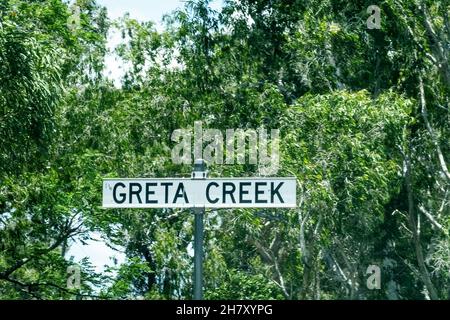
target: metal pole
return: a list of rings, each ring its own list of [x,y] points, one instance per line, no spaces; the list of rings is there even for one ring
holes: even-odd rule
[[[204,208],[194,208],[195,222],[194,247],[194,300],[203,300],[203,264],[203,241],[204,231],[203,224],[204,212]]]
[[[194,300],[203,300],[203,248],[204,228],[203,223],[205,208],[198,207],[193,209],[195,218],[194,225],[194,292]],[[206,179],[207,175],[207,167],[206,162],[202,159],[198,159],[194,161],[194,166],[192,174],[192,179]]]

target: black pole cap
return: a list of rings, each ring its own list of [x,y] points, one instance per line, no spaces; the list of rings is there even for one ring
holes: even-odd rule
[[[196,172],[202,172],[206,171],[207,167],[206,161],[203,159],[198,159],[194,161],[194,166],[193,171]]]

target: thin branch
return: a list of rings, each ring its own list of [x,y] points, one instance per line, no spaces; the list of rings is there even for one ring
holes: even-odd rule
[[[268,261],[272,263],[277,277],[279,281],[273,280],[280,288],[287,299],[290,299],[291,297],[286,288],[284,278],[279,267],[278,260],[273,251],[269,251],[264,248],[259,242],[260,241],[255,240],[254,243],[257,249],[262,256]]]
[[[38,295],[31,291],[29,286],[18,281],[14,279],[8,278],[3,278],[0,280],[4,280],[14,284],[15,285],[19,287],[19,290],[31,296],[36,299],[41,300],[42,300],[42,297]]]
[[[419,9],[422,13],[424,17],[423,22],[424,26],[431,41],[433,43],[436,45],[436,49],[438,52],[439,60],[444,60],[444,51],[441,45],[440,46],[440,41],[436,33],[430,20],[430,18],[425,5],[424,4],[419,6]]]
[[[31,288],[36,287],[41,287],[45,286],[52,287],[66,293],[76,295],[81,297],[96,298],[102,298],[102,297],[95,295],[89,294],[85,294],[74,292],[74,291],[67,288],[62,287],[56,284],[48,282],[36,283],[23,283],[15,279],[9,277],[5,278],[1,279],[4,280],[14,284],[22,288],[27,288],[27,290],[21,290],[28,294],[38,299],[42,299],[42,297],[35,294],[31,289]]]
[[[438,216],[439,218],[442,213],[445,207],[445,205],[447,201],[448,190],[445,190],[445,194],[444,195],[443,200],[440,207],[438,211]]]
[[[423,23],[431,45],[432,50],[434,54],[437,58],[438,62],[436,65],[441,73],[447,87],[450,88],[450,74],[449,63],[448,59],[446,55],[446,51],[443,46],[441,40],[434,29],[429,15],[425,4],[421,4],[423,5],[419,5],[419,9],[424,16]]]
[[[415,217],[415,208],[413,187],[412,174],[412,167],[409,153],[406,157],[404,160],[406,164],[405,181],[407,192],[408,209],[409,217],[409,225],[410,225],[413,237],[413,242],[416,255],[416,259],[418,264],[422,280],[432,300],[436,300],[439,298],[435,287],[432,281],[424,260],[423,251],[419,233],[417,227],[417,223]]]
[[[50,252],[55,249],[65,241],[69,238],[80,233],[77,231],[81,228],[82,224],[80,224],[76,227],[70,228],[70,224],[66,224],[66,230],[53,244],[48,247],[44,249],[39,249],[34,252],[27,258],[17,261],[13,266],[9,268],[4,271],[0,272],[0,279],[6,279],[15,271],[29,262],[37,258]],[[72,217],[69,221],[71,222],[73,221]]]
[[[436,138],[432,127],[431,126],[429,122],[426,104],[425,96],[424,91],[424,87],[422,77],[419,77],[419,87],[421,107],[421,113],[425,123],[427,129],[431,137],[432,141],[434,145],[435,146],[442,172],[443,172],[446,178],[450,181],[450,173],[446,164],[442,151],[438,142]]]
[[[339,276],[341,277],[343,282],[349,286],[351,289],[352,283],[352,282],[340,266],[337,260],[334,256],[334,255],[330,253],[328,254],[331,259],[331,263],[335,264],[334,265],[334,266],[338,272]]]
[[[279,284],[280,287],[284,294],[286,298],[290,298],[290,296],[288,292],[287,291],[285,284],[284,279],[278,265],[277,259],[274,259],[274,265],[276,273],[280,283]]]
[[[435,220],[433,216],[421,205],[419,205],[418,208],[425,216],[435,227],[441,231],[446,235],[448,234],[447,230],[445,230],[445,228]]]
[[[267,251],[259,242],[260,241],[255,240],[254,243],[256,247],[259,252],[267,261],[272,262],[273,262],[272,257]]]
[[[25,258],[19,261],[11,267],[6,270],[2,272],[0,272],[0,279],[6,279],[10,275],[16,270],[23,266],[32,260],[37,258],[42,255],[47,253],[55,249],[56,248],[65,241],[66,237],[61,237],[53,244],[49,247],[43,250],[39,250],[31,256],[27,258]]]

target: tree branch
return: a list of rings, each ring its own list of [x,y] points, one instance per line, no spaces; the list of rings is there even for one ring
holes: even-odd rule
[[[432,141],[434,145],[435,146],[442,172],[443,172],[446,178],[450,181],[450,173],[447,167],[442,151],[438,142],[435,136],[433,129],[430,124],[429,122],[425,98],[423,81],[421,75],[419,78],[419,88],[421,108],[421,113],[425,123],[427,129],[431,137]]]
[[[446,235],[448,234],[447,230],[445,230],[443,226],[437,222],[431,214],[421,205],[418,206],[419,209],[425,216],[435,227],[441,231]]]
[[[413,236],[413,242],[416,255],[416,259],[419,267],[421,277],[424,284],[432,300],[438,300],[438,295],[435,287],[431,280],[430,275],[426,266],[423,254],[423,249],[420,241],[420,236],[417,229],[417,225],[414,213],[415,211],[415,207],[413,193],[412,176],[411,169],[412,169],[409,152],[404,160],[406,168],[405,177],[405,181],[407,192],[408,209],[409,219],[409,223]]]
[[[0,279],[6,279],[15,271],[29,262],[41,256],[50,252],[55,249],[65,241],[69,238],[75,235],[81,226],[82,224],[77,225],[79,226],[71,227],[74,216],[65,224],[65,231],[53,244],[48,247],[44,249],[39,249],[34,252],[27,258],[22,259],[17,262],[12,266],[4,271],[0,272]]]
[[[424,16],[423,23],[430,42],[433,53],[436,57],[437,62],[437,66],[446,84],[447,88],[450,88],[450,68],[448,58],[445,53],[447,52],[443,47],[441,41],[436,33],[430,20],[431,20],[427,11],[425,4],[419,5],[419,9]]]

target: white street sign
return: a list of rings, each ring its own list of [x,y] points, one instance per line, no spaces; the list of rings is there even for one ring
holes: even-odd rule
[[[296,207],[296,178],[225,178],[191,179],[161,178],[163,179],[142,178],[140,179],[103,179],[103,208],[191,208],[195,207],[218,208],[231,208]]]

